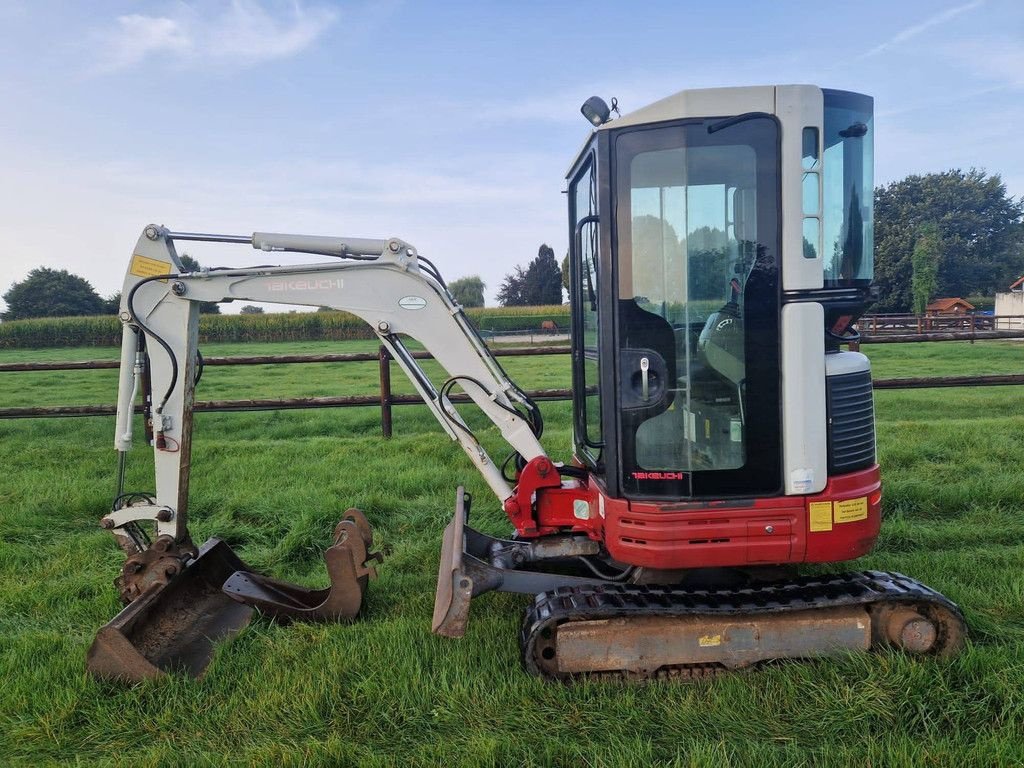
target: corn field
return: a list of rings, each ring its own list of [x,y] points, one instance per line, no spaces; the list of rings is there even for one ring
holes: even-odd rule
[[[200,319],[200,343],[326,341],[367,339],[374,338],[372,330],[364,321],[346,312],[319,312],[274,313],[245,315],[202,315]],[[47,318],[13,321],[0,323],[0,349],[29,349],[90,346],[116,346],[120,344],[121,326],[116,316],[98,316]],[[550,319],[558,329],[567,330],[569,325],[568,306],[554,306],[533,307],[476,308],[465,311],[481,331],[504,332],[540,329],[543,322]]]

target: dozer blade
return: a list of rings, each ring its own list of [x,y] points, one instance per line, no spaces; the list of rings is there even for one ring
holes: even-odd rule
[[[243,568],[232,574],[223,585],[223,592],[233,600],[256,608],[262,613],[277,619],[315,621],[332,621],[353,619],[359,612],[368,580],[376,577],[376,571],[369,563],[373,560],[382,561],[382,554],[367,551],[372,544],[372,532],[368,522],[361,511],[351,508],[335,529],[333,545],[324,552],[331,585],[324,589],[311,589],[255,573]]]
[[[169,671],[181,671],[197,677],[203,673],[213,655],[214,642],[234,635],[249,623],[253,609],[230,599],[221,589],[230,574],[247,568],[228,545],[212,537],[200,548],[199,553],[166,583],[153,582],[113,619],[101,628],[88,652],[87,669],[97,677],[133,682],[158,677]]]
[[[552,540],[545,544],[527,543],[522,541],[495,538],[474,529],[467,524],[472,497],[460,486],[457,490],[455,513],[444,532],[431,630],[442,637],[460,638],[466,633],[471,599],[493,590],[532,595],[565,586],[590,587],[601,585],[602,580],[548,572],[534,568],[535,561],[560,557],[571,558],[588,552],[588,548],[570,540]],[[505,553],[505,558],[496,558],[494,553]],[[519,561],[514,554],[511,559],[506,556],[514,552],[520,556]],[[502,560],[518,563],[512,567]]]
[[[465,634],[473,591],[473,580],[466,572],[463,561],[467,495],[463,487],[458,486],[454,517],[444,531],[432,623],[432,632],[441,636],[457,638]]]

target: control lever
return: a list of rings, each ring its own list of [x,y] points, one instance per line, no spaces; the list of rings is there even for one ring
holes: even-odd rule
[[[640,358],[640,367],[642,378],[642,397],[645,401],[649,400],[649,371],[650,363],[648,357],[645,356]]]

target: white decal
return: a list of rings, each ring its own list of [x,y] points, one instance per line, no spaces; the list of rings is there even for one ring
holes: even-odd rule
[[[399,298],[398,304],[402,308],[408,310],[419,310],[424,308],[427,303],[425,299],[421,297],[412,295]]]
[[[285,279],[271,280],[268,287],[268,291],[275,292],[313,290],[313,291],[338,290],[343,287],[343,281],[339,278],[305,278],[301,279]]]

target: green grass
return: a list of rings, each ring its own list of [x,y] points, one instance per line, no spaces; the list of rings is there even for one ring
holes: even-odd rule
[[[916,660],[894,653],[785,664],[694,685],[544,685],[520,671],[516,635],[524,597],[490,594],[475,602],[467,636],[456,642],[429,634],[440,534],[452,511],[455,484],[465,483],[476,497],[475,523],[495,533],[508,530],[502,512],[470,465],[421,407],[395,408],[395,438],[380,439],[376,408],[197,415],[193,458],[192,529],[196,540],[220,534],[256,567],[308,584],[326,582],[321,552],[340,513],[351,504],[366,510],[389,557],[369,591],[364,618],[351,625],[277,626],[260,619],[223,647],[203,680],[175,678],[130,687],[97,682],[84,674],[84,655],[94,632],[120,608],[112,582],[124,557],[97,524],[113,494],[112,418],[0,422],[0,763],[337,765],[874,765],[1019,765],[1024,761],[1024,401],[1020,387],[877,392],[879,450],[885,481],[883,534],[877,551],[853,566],[903,570],[941,590],[964,608],[973,634],[966,652],[949,661]],[[376,385],[376,364],[209,368],[199,388],[200,399],[370,393]],[[1024,371],[1024,344],[996,342],[865,346],[879,377]],[[0,406],[112,402],[117,382],[113,371],[0,374]],[[505,359],[510,373],[527,388],[568,385],[568,358]],[[372,342],[208,345],[205,354],[373,349]],[[556,458],[567,458],[571,436],[568,403],[545,403],[546,445]],[[114,358],[115,349],[0,351],[0,360]],[[151,460],[142,448],[131,455],[128,486],[149,489]],[[501,443],[491,430],[484,441],[498,453]]]

